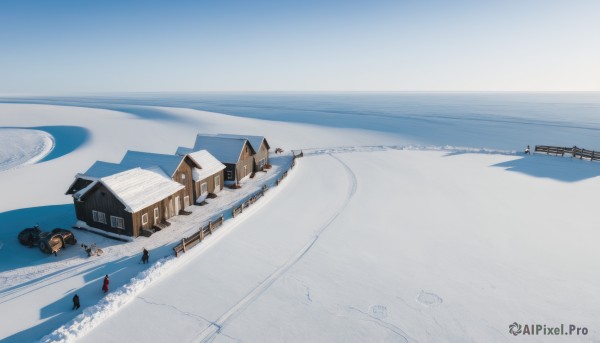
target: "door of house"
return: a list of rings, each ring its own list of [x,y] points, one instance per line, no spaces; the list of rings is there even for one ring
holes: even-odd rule
[[[158,208],[154,208],[154,225],[157,225],[159,222],[159,210]]]
[[[174,215],[178,215],[180,210],[180,198],[181,197],[177,196],[175,198],[175,211]]]
[[[220,183],[220,175],[218,175],[214,177],[214,193],[218,193],[219,192],[221,188]]]
[[[173,217],[174,215],[173,199],[170,199],[169,202],[169,218]]]
[[[184,209],[190,206],[190,204],[189,200],[190,200],[189,196],[185,196],[184,199]]]

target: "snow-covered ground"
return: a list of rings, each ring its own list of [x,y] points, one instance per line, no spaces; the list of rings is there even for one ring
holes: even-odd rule
[[[0,145],[3,149],[0,149],[0,172],[6,170],[16,168],[22,165],[32,164],[44,158],[51,151],[54,146],[54,141],[51,135],[43,131],[31,129],[22,129],[0,128]]]
[[[36,105],[0,105],[0,125],[16,127],[66,127],[72,130],[53,130],[58,152],[53,159],[0,173],[0,187],[6,190],[1,205],[0,259],[0,338],[8,342],[36,341],[132,342],[267,341],[393,341],[404,342],[471,341],[502,342],[516,339],[507,330],[512,322],[549,325],[572,324],[589,328],[588,336],[568,337],[569,341],[600,341],[597,289],[600,285],[596,256],[600,218],[594,215],[596,190],[600,184],[598,164],[575,159],[482,149],[480,144],[469,147],[424,147],[403,137],[366,131],[264,121],[183,109],[135,107],[135,114],[86,108]],[[76,231],[79,241],[96,241],[106,252],[100,259],[88,259],[80,249],[69,248],[56,258],[17,245],[15,235],[21,229],[39,221],[42,227],[70,226],[74,219],[69,197],[63,195],[75,173],[85,170],[96,158],[116,162],[127,149],[172,153],[178,145],[190,145],[197,131],[265,134],[273,147],[308,148],[286,180],[240,216],[228,221],[219,231],[179,258],[166,257],[176,240],[231,204],[242,192],[258,188],[262,179],[223,195],[207,207],[195,208],[192,217],[178,219],[170,230],[127,244]],[[139,265],[141,247],[150,248],[153,265]],[[111,293],[104,298],[100,290],[102,276],[111,275]],[[70,299],[76,291],[81,297],[83,310],[72,312]],[[530,336],[527,341],[566,341],[564,337]],[[79,133],[80,140],[62,138],[56,132]]]

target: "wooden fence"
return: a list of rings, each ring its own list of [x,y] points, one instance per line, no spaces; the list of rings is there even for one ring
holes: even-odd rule
[[[179,253],[184,252],[188,249],[196,245],[202,241],[206,236],[211,234],[217,229],[224,223],[224,217],[222,214],[219,218],[214,221],[209,221],[207,225],[201,226],[197,232],[186,238],[183,238],[181,243],[173,248],[176,257],[178,257]]]
[[[204,226],[201,226],[197,232],[186,238],[182,239],[181,243],[173,248],[176,258],[181,253],[194,246],[201,242],[207,235],[212,234],[212,232],[223,224],[224,220],[224,216],[223,213],[217,221],[210,222]],[[238,206],[232,209],[232,215],[234,218],[238,215],[242,213],[244,209],[252,205],[259,199],[265,195],[269,188],[265,183],[260,190],[252,195]],[[276,180],[275,184],[279,185],[288,174],[288,173],[295,165],[295,159],[303,157],[303,152],[295,154],[292,150],[293,158],[289,168]]]
[[[569,154],[573,157],[582,159],[584,158],[589,159],[592,161],[596,161],[600,160],[600,152],[574,147],[569,148],[567,147],[545,146],[539,145],[535,145],[535,152],[539,152],[548,154],[559,155],[564,156],[565,154]]]
[[[246,208],[253,204],[259,199],[263,196],[268,189],[268,185],[263,185],[263,186],[260,191],[257,192],[237,207],[234,207],[232,211],[232,215],[234,218],[238,215],[242,213],[243,213],[244,208]]]

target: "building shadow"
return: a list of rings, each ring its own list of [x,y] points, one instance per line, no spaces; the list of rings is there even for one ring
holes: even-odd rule
[[[492,165],[492,167],[499,167],[509,171],[520,173],[531,176],[541,178],[546,178],[564,182],[576,182],[600,176],[600,165],[596,162],[592,162],[575,158],[556,156],[551,156],[536,154],[532,154],[534,155],[522,157]]]

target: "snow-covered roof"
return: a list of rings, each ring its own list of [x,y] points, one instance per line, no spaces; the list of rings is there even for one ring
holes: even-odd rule
[[[180,156],[184,156],[192,152],[193,152],[193,150],[192,148],[184,147],[178,147],[175,154]]]
[[[146,168],[153,166],[158,166],[171,178],[177,169],[182,162],[184,157],[176,155],[161,154],[135,151],[127,151],[120,163],[122,165],[131,168],[139,167]]]
[[[79,177],[89,179],[95,179],[100,178],[122,172],[128,169],[132,169],[123,165],[115,163],[111,163],[102,161],[96,161],[85,173],[77,175]]]
[[[241,135],[231,134],[222,134],[220,133],[216,136],[231,138],[240,138],[247,139],[252,147],[257,153],[264,140],[265,141],[266,141],[264,136]],[[266,143],[268,149],[269,147],[268,142],[267,144]]]
[[[248,139],[241,137],[226,137],[212,134],[198,134],[193,149],[195,151],[206,149],[207,150],[220,161],[224,163],[237,163],[239,160],[244,146]],[[251,149],[253,149],[251,145]]]
[[[202,150],[187,154],[195,163],[202,168],[193,168],[193,180],[196,181],[204,179],[226,168],[224,164],[223,164],[209,152],[206,150]]]
[[[135,168],[109,176],[102,177],[78,192],[74,196],[79,199],[83,196],[99,182],[108,188],[114,196],[118,198],[125,206],[126,211],[133,213],[160,201],[184,188],[184,186],[167,178],[157,172],[140,168]]]

